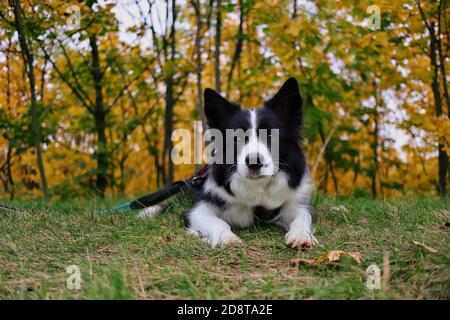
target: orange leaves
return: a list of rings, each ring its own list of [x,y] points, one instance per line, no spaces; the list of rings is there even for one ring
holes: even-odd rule
[[[238,101],[245,107],[257,107],[276,90],[277,83],[292,75],[298,79],[305,104],[304,133],[306,155],[313,164],[323,144],[321,135],[326,137],[338,119],[343,119],[329,142],[330,157],[320,159],[314,179],[323,191],[345,195],[357,192],[365,195],[371,188],[373,169],[377,170],[376,179],[384,197],[408,193],[434,194],[437,175],[437,142],[441,142],[450,154],[450,123],[448,119],[441,74],[439,79],[444,115],[437,119],[433,92],[431,88],[433,72],[429,57],[429,36],[415,3],[407,4],[390,0],[377,0],[375,4],[381,8],[381,29],[373,31],[365,27],[369,3],[354,0],[297,2],[298,6],[294,14],[293,2],[271,0],[267,1],[243,1],[243,47],[233,72],[229,75],[232,58],[235,53],[240,16],[239,4],[221,2],[221,35],[218,64],[222,91],[229,90],[230,99]],[[96,149],[92,119],[67,83],[84,90],[81,100],[94,100],[94,88],[90,73],[90,56],[86,38],[89,34],[97,34],[106,104],[111,103],[125,83],[131,82],[108,116],[108,138],[111,143],[111,178],[121,182],[126,193],[141,193],[143,189],[155,189],[160,165],[164,137],[165,77],[175,74],[175,101],[173,127],[192,129],[192,121],[198,120],[196,84],[193,75],[195,67],[195,13],[191,4],[178,5],[179,13],[175,33],[176,44],[175,59],[169,62],[163,52],[170,53],[170,30],[163,30],[166,24],[164,11],[155,4],[151,15],[145,5],[139,8],[125,1],[116,7],[117,1],[106,0],[91,8],[80,2],[75,3],[80,8],[81,30],[69,37],[72,31],[60,36],[69,17],[65,10],[74,4],[69,1],[36,2],[42,14],[33,15],[33,9],[26,1],[22,5],[32,27],[39,31],[45,41],[35,43],[36,87],[44,92],[42,127],[53,133],[44,154],[50,186],[61,186],[78,192],[78,177],[83,177],[86,186],[95,168],[92,155]],[[27,145],[21,133],[28,130],[27,116],[29,100],[26,90],[28,85],[17,40],[8,32],[0,34],[0,47],[9,48],[7,55],[0,62],[0,118],[11,125],[4,126],[0,149],[6,149],[10,139],[13,145]],[[204,25],[201,30],[202,88],[214,86],[216,78],[215,47],[217,5],[209,8],[207,2],[201,1]],[[12,174],[17,181],[25,181],[34,176],[20,167],[34,167],[34,157],[27,155],[13,162]],[[420,1],[430,22],[436,16],[437,2]],[[374,134],[375,120],[373,105],[364,106],[378,94],[379,135]],[[175,169],[175,179],[186,178],[194,169],[178,165]],[[349,254],[333,250],[321,263],[344,257],[353,259]],[[44,57],[40,44],[45,47],[61,74]],[[373,161],[375,136],[379,141],[377,164]],[[134,131],[136,120],[145,115],[147,119]],[[329,208],[338,214],[347,214],[344,207]],[[298,263],[317,264],[316,260],[302,259]],[[10,31],[11,27],[0,21],[0,28]],[[154,40],[150,27],[153,23],[156,31]],[[396,129],[408,137],[403,140]]]
[[[313,259],[296,258],[289,260],[290,263],[296,265],[301,265],[299,264],[314,266],[330,264],[334,264],[340,262],[344,258],[349,258],[354,261],[360,264],[363,260],[362,254],[358,252],[348,252],[340,250],[332,250],[325,253],[313,260]]]
[[[349,257],[356,261],[359,265],[363,259],[361,253],[357,252],[347,252],[340,250],[332,250],[320,256],[317,260],[318,263],[331,262],[339,262],[342,257]]]

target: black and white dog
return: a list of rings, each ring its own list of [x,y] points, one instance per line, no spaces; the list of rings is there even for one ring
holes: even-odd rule
[[[210,88],[204,91],[205,112],[209,128],[220,132],[225,136],[231,131],[240,130],[246,132],[245,139],[237,138],[242,143],[225,143],[222,149],[215,150],[216,156],[221,153],[226,154],[233,150],[233,161],[229,163],[213,163],[209,165],[206,180],[199,191],[194,193],[194,197],[197,201],[195,207],[186,215],[185,220],[189,232],[202,238],[213,246],[241,243],[240,238],[231,230],[235,228],[245,228],[256,222],[276,223],[288,229],[284,241],[287,246],[298,249],[310,247],[318,242],[313,235],[312,223],[313,212],[310,206],[310,196],[313,187],[311,179],[307,171],[305,156],[299,145],[302,116],[302,101],[295,78],[290,78],[283,85],[277,94],[267,102],[263,108],[253,109],[241,109],[238,105],[231,103]],[[277,132],[278,155],[273,157],[271,140],[265,139],[259,134],[265,129],[271,139],[271,132]]]

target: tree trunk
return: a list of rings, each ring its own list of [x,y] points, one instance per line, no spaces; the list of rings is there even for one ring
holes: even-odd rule
[[[325,148],[324,154],[324,158],[326,163],[325,167],[326,169],[324,183],[324,193],[328,195],[328,186],[329,174],[331,174],[334,190],[335,188],[335,193],[337,196],[339,192],[339,188],[332,161],[333,157],[331,150],[327,148]],[[319,134],[321,138],[323,146],[327,143],[327,139],[324,133],[322,126],[319,129]]]
[[[31,110],[33,142],[36,154],[38,167],[40,175],[44,198],[48,198],[48,188],[44,165],[43,163],[41,145],[41,131],[37,101],[34,68],[34,56],[31,51],[31,48],[28,47],[26,31],[22,19],[20,0],[14,0],[13,5],[14,9],[15,23],[18,32],[20,45],[22,50],[24,61],[26,65],[26,71],[29,81],[31,100]]]
[[[204,129],[206,124],[206,119],[204,110],[203,106],[202,89],[202,72],[201,49],[201,35],[202,23],[201,6],[199,0],[194,0],[193,5],[195,10],[196,18],[196,36],[195,40],[196,60],[196,67],[197,89],[197,106],[202,123]]]
[[[325,196],[328,195],[328,189],[329,171],[329,163],[327,159],[325,157],[325,174],[323,179],[322,188],[323,191]]]
[[[163,167],[163,179],[165,186],[173,181],[173,163],[171,160],[172,142],[171,137],[173,130],[173,118],[174,114],[173,110],[174,106],[174,64],[176,47],[175,26],[177,14],[176,11],[176,1],[172,0],[172,18],[170,46],[170,56],[168,60],[169,70],[165,76],[166,93],[165,100],[166,109],[164,122],[165,130],[162,165]],[[168,51],[166,47],[164,51]]]
[[[373,82],[374,93],[375,99],[375,105],[373,113],[374,118],[373,141],[372,145],[373,159],[372,169],[371,184],[371,189],[372,197],[375,198],[377,197],[377,179],[379,167],[378,151],[379,141],[379,115],[378,108],[381,104],[381,101],[377,87],[376,82]]]
[[[297,0],[294,0],[293,3],[293,8],[292,19],[298,18],[297,17],[298,7]]]
[[[13,200],[15,195],[14,188],[14,182],[12,174],[12,149],[11,144],[9,141],[7,149],[6,162],[6,169],[5,192],[10,194],[10,200]]]
[[[230,69],[228,75],[226,93],[226,97],[229,98],[231,87],[231,83],[233,75],[234,69],[236,65],[240,59],[243,45],[243,29],[244,13],[243,0],[239,0],[240,15],[239,22],[237,37],[237,42],[236,46],[231,63]]]
[[[164,145],[163,150],[163,180],[165,185],[173,181],[173,164],[171,160],[171,156],[172,144],[171,136],[173,131],[173,110],[174,106],[173,93],[173,75],[168,75],[165,80],[166,89],[165,104],[166,105],[165,114],[164,124],[165,128]]]
[[[15,192],[14,185],[14,181],[12,173],[12,156],[13,150],[12,141],[8,141],[7,153],[6,164],[6,181],[5,192],[9,192],[10,196],[10,200],[14,199]],[[11,97],[11,73],[10,54],[11,38],[9,38],[8,48],[6,56],[7,76],[7,84],[6,97],[7,97],[6,101],[9,115],[12,115],[11,108],[12,110]]]
[[[332,162],[330,158],[329,165],[330,163],[330,171],[333,182],[333,184],[335,191],[335,195],[338,196],[339,194],[339,186],[337,177],[335,173],[334,167]]]
[[[438,75],[439,73],[439,67],[437,63],[437,59],[436,55],[437,45],[436,37],[434,33],[435,28],[435,24],[433,21],[431,24],[430,37],[430,59],[433,70],[432,85],[432,89],[434,98],[436,115],[437,117],[441,116],[443,112],[442,107],[442,102],[439,87]],[[438,189],[441,197],[445,197],[446,193],[446,177],[449,164],[449,160],[443,144],[439,142],[438,145],[438,166],[439,184]]]
[[[106,125],[106,115],[107,113],[104,106],[103,95],[102,91],[103,87],[102,80],[103,76],[100,67],[100,60],[96,34],[89,36],[89,41],[91,49],[91,57],[92,61],[91,70],[91,74],[94,82],[95,98],[94,114],[96,134],[97,134],[97,149],[95,155],[97,164],[96,183],[96,188],[102,197],[103,197],[108,184],[108,180],[107,176],[109,165],[107,146]]]
[[[429,33],[430,37],[430,41],[429,45],[430,49],[429,55],[430,59],[430,63],[433,70],[432,85],[431,83],[434,98],[435,106],[435,113],[437,117],[441,116],[443,112],[442,109],[442,102],[439,89],[439,83],[438,79],[439,75],[439,67],[437,63],[437,58],[436,53],[438,44],[435,27],[436,23],[433,21],[428,21],[419,1],[418,0],[417,5],[423,21]],[[438,142],[438,175],[439,179],[438,190],[441,197],[445,197],[446,193],[446,176],[449,169],[449,159],[447,154],[442,143]]]
[[[439,8],[438,21],[438,35],[436,40],[437,42],[437,47],[439,55],[439,65],[441,73],[442,83],[445,98],[447,106],[447,115],[450,119],[450,96],[447,81],[447,76],[445,62],[446,62],[446,58],[443,51],[441,33],[442,35],[442,21],[441,17],[443,12],[445,15],[445,6],[443,6],[445,1],[441,1]]]
[[[221,93],[221,87],[220,66],[220,54],[221,40],[221,36],[222,20],[221,13],[222,7],[221,0],[217,0],[216,5],[216,23],[215,28],[216,26],[215,39],[215,90],[219,93]]]

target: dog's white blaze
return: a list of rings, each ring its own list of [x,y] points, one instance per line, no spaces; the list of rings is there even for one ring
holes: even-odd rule
[[[257,110],[252,109],[249,110],[250,122],[250,134],[248,143],[246,143],[237,158],[237,172],[241,175],[246,177],[249,173],[248,167],[245,162],[246,157],[251,154],[258,154],[262,159],[264,165],[261,169],[260,174],[262,176],[272,176],[275,172],[274,164],[271,153],[266,144],[258,138],[257,129],[258,131]],[[266,132],[266,139],[268,139],[269,132]]]
[[[257,122],[256,111],[252,109],[252,110],[249,111],[250,115],[250,126],[251,124],[250,130],[251,134],[250,135],[249,141],[245,146],[243,151],[244,157],[244,162],[246,156],[253,153],[257,153],[261,150],[260,144],[258,140],[257,133]]]

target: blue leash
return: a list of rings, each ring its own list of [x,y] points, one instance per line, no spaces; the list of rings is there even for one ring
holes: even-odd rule
[[[122,214],[126,214],[130,213],[133,209],[141,209],[149,207],[157,204],[169,198],[183,190],[185,191],[194,188],[199,188],[203,183],[206,179],[207,171],[208,167],[206,164],[199,172],[189,179],[185,180],[177,181],[171,184],[166,188],[145,196],[139,198],[133,201],[126,202],[112,208],[108,208],[100,210],[94,212],[94,216],[98,217],[111,215],[115,213]]]
[[[107,216],[111,215],[115,213],[124,214],[128,214],[132,210],[131,206],[132,202],[125,202],[127,203],[123,203],[117,206],[112,208],[108,208],[100,210],[94,212],[94,216],[100,217],[103,216]]]

